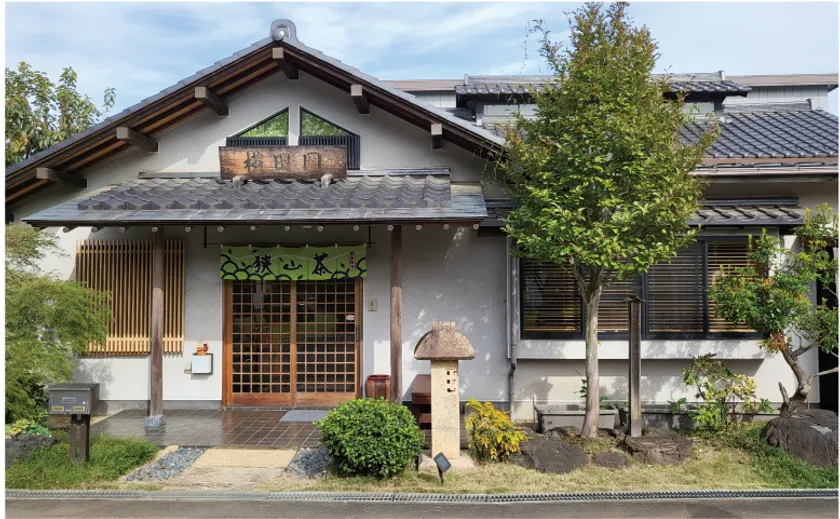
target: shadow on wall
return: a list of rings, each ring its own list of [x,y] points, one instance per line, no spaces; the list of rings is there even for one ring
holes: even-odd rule
[[[578,392],[585,378],[585,362],[581,360],[546,360],[521,360],[517,374],[517,389],[516,400],[522,402],[530,401],[560,403],[574,403],[583,401]],[[641,395],[643,402],[660,402],[675,401],[684,396],[691,402],[694,398],[694,388],[683,384],[682,369],[690,367],[691,363],[690,359],[660,360],[643,360],[642,366]],[[600,382],[600,394],[612,402],[626,402],[628,398],[628,372],[629,366],[627,360],[603,360],[599,362]],[[728,360],[724,363],[733,371],[751,377],[755,376],[761,364],[760,360]]]
[[[430,229],[416,233],[404,229],[403,274],[403,361],[406,378],[403,382],[404,399],[410,398],[410,387],[415,374],[430,373],[429,361],[417,361],[412,356],[417,342],[432,326],[434,321],[454,321],[458,330],[468,338],[476,351],[475,359],[459,362],[461,399],[475,398],[485,400],[507,400],[507,354],[505,308],[505,238],[478,238],[474,230],[467,228],[458,228],[446,231]]]

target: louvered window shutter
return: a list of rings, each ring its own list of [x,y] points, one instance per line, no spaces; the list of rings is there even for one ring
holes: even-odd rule
[[[523,317],[522,330],[527,335],[581,333],[581,301],[575,286],[574,275],[568,267],[523,258],[520,262],[522,281],[522,309]]]
[[[701,243],[695,243],[679,251],[677,255],[671,262],[654,265],[647,273],[647,299],[648,333],[704,333],[704,289],[703,248]]]
[[[748,266],[749,243],[746,239],[735,241],[731,240],[721,241],[708,240],[707,245],[708,285],[710,288],[720,276],[730,273],[736,268]],[[746,326],[734,324],[717,315],[715,302],[709,300],[709,332],[742,332],[747,333],[755,331]]]

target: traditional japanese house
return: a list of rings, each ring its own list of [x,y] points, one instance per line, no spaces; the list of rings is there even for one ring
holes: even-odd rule
[[[302,44],[291,21],[274,21],[270,36],[83,132],[6,170],[6,220],[23,221],[57,235],[68,257],[51,256],[43,267],[113,294],[113,317],[107,341],[80,360],[75,379],[101,383],[101,398],[110,408],[149,408],[150,426],[161,422],[166,409],[247,406],[327,406],[363,395],[363,382],[370,374],[390,374],[393,400],[410,400],[411,381],[429,365],[413,359],[413,347],[434,321],[454,321],[475,347],[476,358],[460,366],[461,395],[512,407],[517,418],[530,419],[534,402],[576,401],[584,355],[580,301],[569,279],[551,266],[510,258],[501,220],[510,205],[485,181],[504,142],[491,128],[456,110],[436,107]],[[626,399],[627,293],[646,294],[642,399],[650,403],[693,397],[680,381],[680,370],[692,355],[713,351],[758,381],[760,396],[779,401],[777,382],[791,378],[785,363],[759,350],[754,332],[716,318],[705,291],[720,266],[744,263],[747,235],[765,227],[784,236],[803,219],[804,209],[825,201],[837,207],[837,118],[825,112],[801,107],[783,112],[725,113],[724,131],[698,174],[710,179],[706,206],[691,222],[705,227],[697,244],[635,281],[618,284],[606,296],[602,312],[602,372],[605,395]],[[679,83],[701,102],[719,102],[729,95],[744,95],[750,88],[728,80],[702,78]],[[463,92],[465,107],[484,93]],[[206,344],[208,355],[196,355],[196,347]]]

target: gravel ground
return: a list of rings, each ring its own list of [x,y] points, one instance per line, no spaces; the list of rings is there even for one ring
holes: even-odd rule
[[[126,481],[152,481],[168,479],[177,475],[184,471],[191,465],[205,452],[206,448],[179,448],[178,450],[164,456],[153,464],[138,469],[126,476]]]
[[[299,450],[286,468],[286,474],[294,477],[301,478],[315,479],[324,477],[329,463],[329,456],[327,447],[322,445],[318,447],[304,447]]]

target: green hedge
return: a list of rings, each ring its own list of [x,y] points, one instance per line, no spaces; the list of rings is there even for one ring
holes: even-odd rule
[[[409,409],[399,404],[392,404],[380,398],[376,400],[370,399],[359,399],[343,403],[334,409],[322,420],[316,423],[322,435],[322,443],[327,446],[339,472],[348,475],[371,475],[379,477],[389,477],[403,472],[407,466],[415,461],[423,448],[424,437]]]

